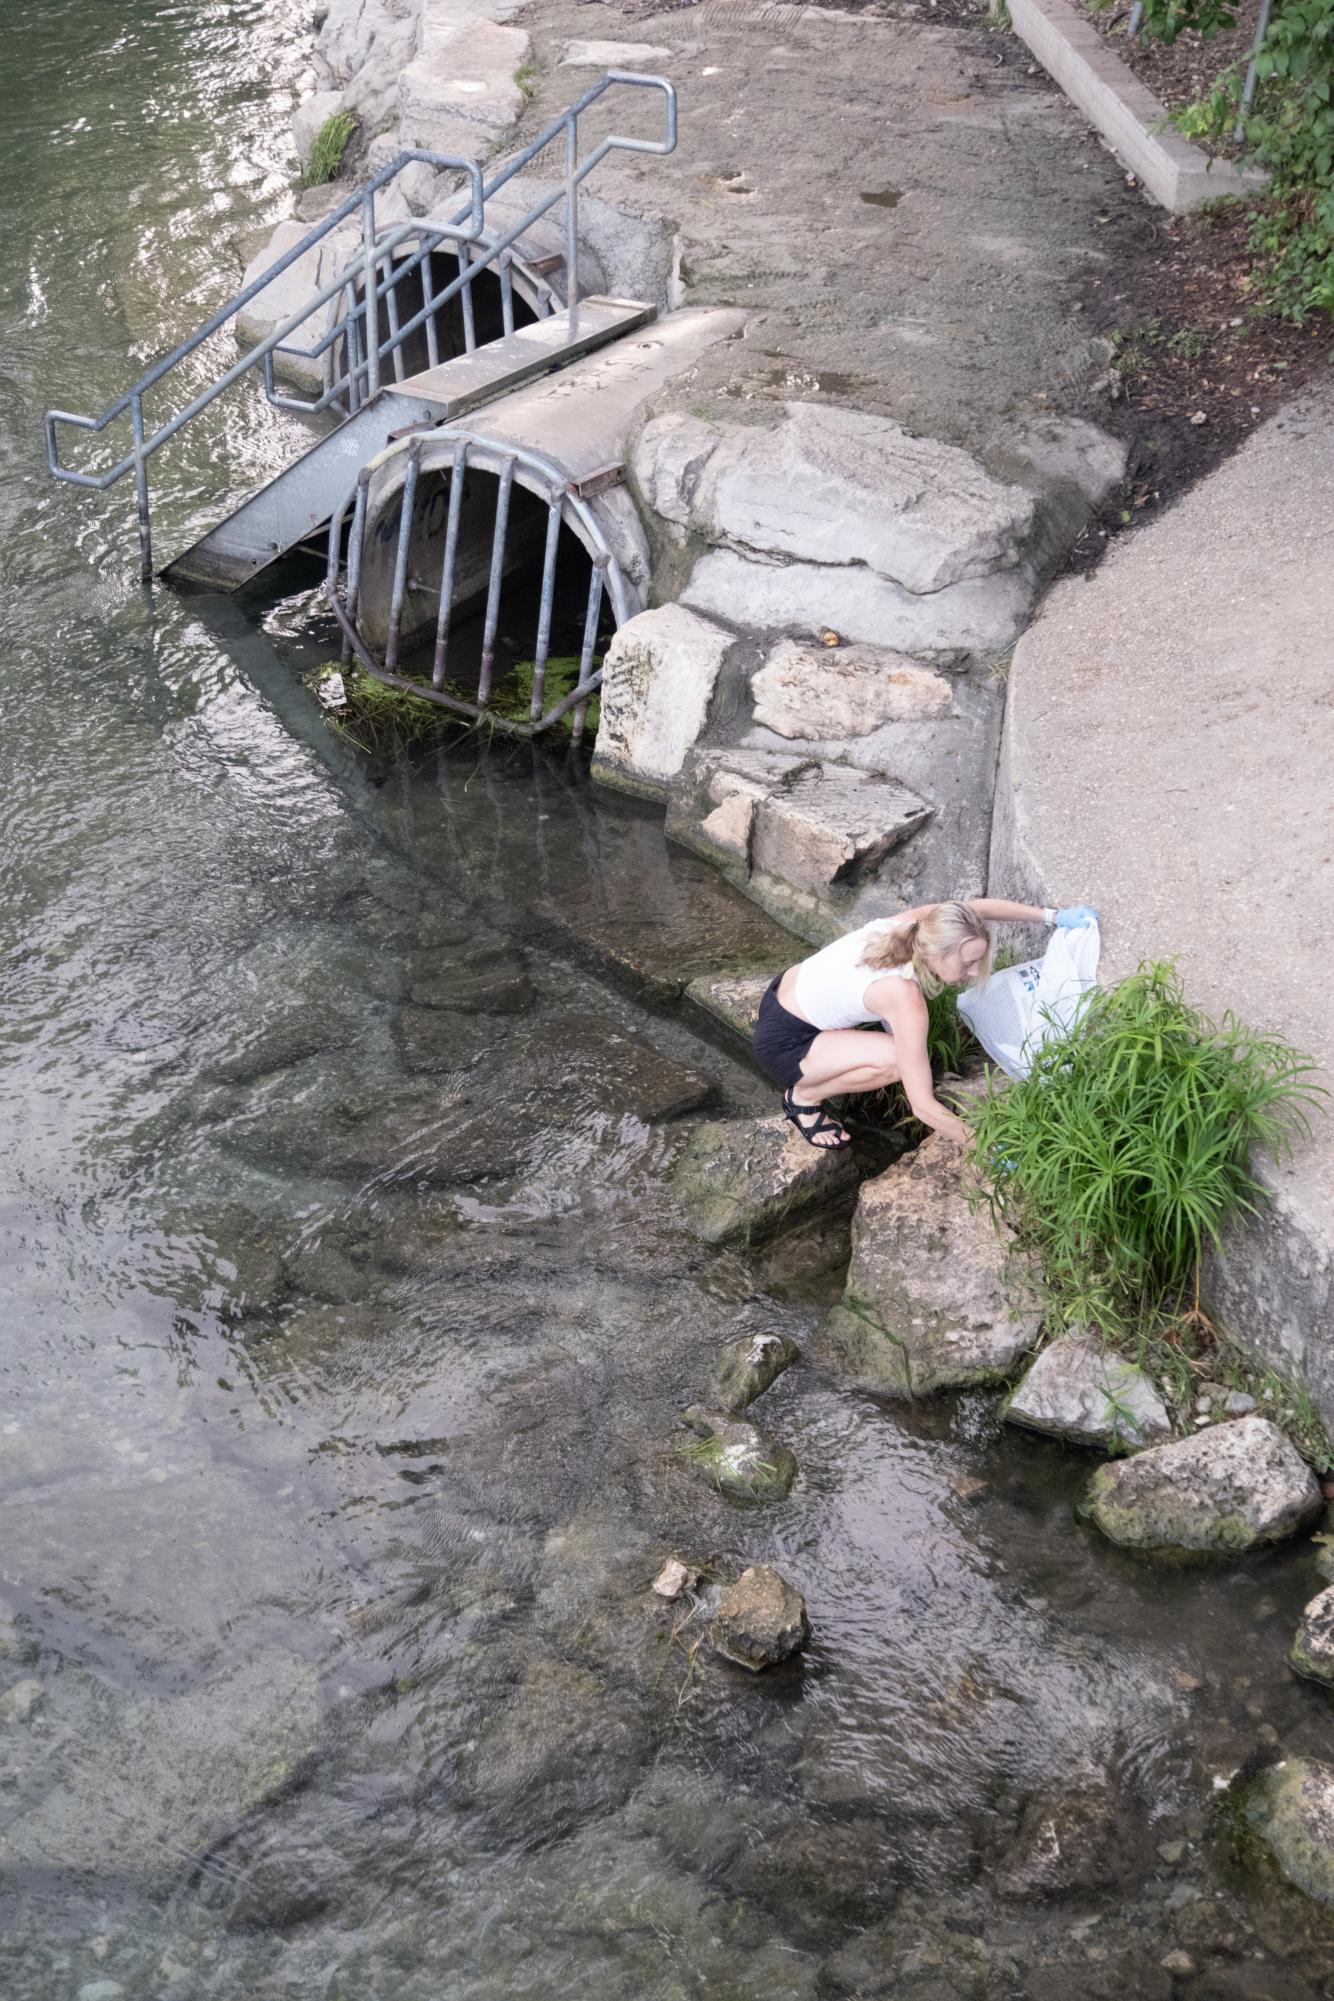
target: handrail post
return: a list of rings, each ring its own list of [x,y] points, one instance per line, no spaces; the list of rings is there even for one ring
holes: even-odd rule
[[[577,117],[571,112],[566,124],[566,303],[571,338],[577,337],[578,294],[577,165]]]
[[[135,478],[140,554],[140,575],[143,582],[151,582],[153,573],[150,509],[146,458],[144,452],[144,429],[142,395],[135,393],[131,406]]]
[[[377,284],[378,259],[376,254],[373,192],[368,191],[364,197],[362,208],[367,386],[366,400],[370,401],[377,395],[380,386]]]
[[[399,526],[385,652],[385,665],[388,670],[396,669],[398,661],[401,619],[406,597],[408,566],[422,447],[421,438],[414,438],[409,445],[400,508]]]

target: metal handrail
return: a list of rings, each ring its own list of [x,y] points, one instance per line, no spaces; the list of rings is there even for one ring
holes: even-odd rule
[[[133,469],[137,489],[142,577],[147,581],[152,575],[151,538],[146,468],[149,457],[244,374],[257,365],[323,303],[348,282],[345,273],[319,291],[174,416],[147,437],[144,432],[143,397],[241,309],[358,208],[362,213],[364,267],[369,285],[374,285],[376,265],[385,244],[376,242],[373,210],[374,194],[414,161],[467,174],[471,184],[472,229],[463,231],[465,240],[475,240],[485,226],[481,169],[475,160],[418,149],[401,155],[349,197],[249,285],[236,294],[96,418],[58,410],[46,411],[44,421],[49,469],[57,479],[101,493]],[[133,424],[133,450],[102,474],[83,473],[60,464],[57,425],[64,423],[87,432],[100,433],[128,410]],[[378,355],[371,368],[378,384]]]
[[[675,88],[664,78],[610,70],[486,184],[478,161],[416,148],[403,152],[306,233],[299,242],[229,300],[97,417],[51,409],[43,417],[49,471],[58,480],[102,493],[132,470],[135,478],[142,578],[150,581],[153,567],[147,460],[245,373],[262,365],[269,394],[282,405],[273,388],[273,353],[322,306],[348,291],[360,274],[365,296],[340,323],[347,328],[349,401],[370,400],[379,392],[381,357],[398,355],[404,342],[461,290],[465,297],[465,324],[471,326],[471,286],[478,274],[508,254],[519,237],[563,197],[566,201],[567,310],[577,322],[577,189],[612,149],[664,154],[674,150],[678,136]],[[144,396],[255,297],[359,209],[363,243],[358,257],[176,414],[148,435],[145,430]],[[394,326],[395,309],[387,307],[391,324],[386,342],[379,339],[379,305],[396,283],[392,250],[421,229],[417,223],[401,223],[377,236],[374,214],[374,195],[415,162],[467,175],[471,198],[433,234],[433,246],[450,240],[459,246],[460,274],[404,326]],[[662,140],[639,140],[615,134],[601,140],[583,164],[578,161],[578,116],[610,88],[620,84],[662,91],[666,100],[666,130]],[[566,135],[566,167],[563,182],[485,250],[475,264],[466,247],[484,237],[486,201],[561,133]],[[57,427],[62,424],[98,435],[128,411],[132,427],[131,451],[100,475],[61,465]],[[318,355],[338,337],[335,326],[315,350]],[[377,273],[382,262],[387,273],[382,286]]]
[[[399,242],[405,232],[423,239],[412,258],[394,272],[391,248],[383,253],[387,276],[339,319],[331,302],[329,325],[319,342],[307,350],[284,345],[282,351],[294,358],[317,361],[343,336],[348,344],[348,369],[315,400],[279,396],[274,388],[272,355],[266,365],[266,391],[276,407],[313,414],[330,406],[347,388],[352,411],[374,391],[358,383],[374,344],[366,336],[367,298],[373,298],[370,313],[375,316],[382,298],[392,312],[395,286],[420,267],[429,268],[429,258],[448,237],[459,242],[459,276],[428,296],[406,325],[391,327],[389,340],[377,344],[380,356],[398,358],[404,343],[423,327],[431,337],[437,313],[462,291],[466,303],[476,276],[496,263],[500,265],[506,332],[512,331],[512,306],[505,278],[516,244],[542,216],[562,201],[566,201],[566,306],[573,336],[577,331],[579,293],[577,265],[578,188],[613,149],[668,155],[678,143],[678,111],[675,87],[664,77],[610,70],[484,183],[484,204],[563,133],[566,140],[566,172],[560,183],[504,234],[487,242],[475,263],[458,231],[468,212],[466,204],[437,231],[430,229],[431,218],[400,226]],[[582,163],[578,158],[578,120],[581,113],[613,86],[623,85],[660,91],[665,99],[665,127],[661,140],[641,140],[613,134],[600,141]],[[465,350],[471,353],[476,345],[471,314],[464,311]],[[352,350],[358,339],[365,360],[355,361]]]

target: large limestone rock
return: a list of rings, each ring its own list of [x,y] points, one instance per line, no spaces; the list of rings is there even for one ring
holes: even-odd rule
[[[1171,1437],[1171,1421],[1155,1386],[1143,1370],[1108,1351],[1095,1333],[1075,1330],[1052,1342],[1037,1358],[1006,1405],[1005,1417],[1011,1422],[1074,1443],[1115,1451],[1134,1451]]]
[[[749,1041],[753,1035],[762,998],[773,976],[766,972],[738,975],[701,975],[688,983],[685,990],[687,998],[721,1024]]]
[[[780,1500],[788,1495],[799,1468],[792,1452],[749,1422],[693,1405],[684,1414],[684,1422],[697,1436],[699,1442],[687,1448],[688,1459],[710,1483],[734,1500],[757,1503]]]
[[[957,649],[991,655],[1011,647],[1028,623],[1035,583],[1026,566],[964,581],[920,596],[864,567],[840,568],[836,566],[751,558],[724,546],[705,551],[694,566],[680,601],[693,608],[762,630],[834,628],[850,639],[881,645],[912,654]]]
[[[1041,1314],[1016,1307],[1007,1294],[1002,1271],[1006,1247],[985,1211],[969,1208],[971,1171],[959,1146],[943,1137],[933,1136],[878,1177],[863,1184],[853,1225],[852,1258],[843,1300],[826,1318],[821,1336],[828,1359],[841,1374],[863,1388],[886,1395],[911,1396],[1003,1380],[1037,1337]]]
[[[478,20],[453,35],[425,34],[421,53],[402,70],[398,83],[399,135],[403,146],[484,159],[520,117],[526,99],[514,76],[531,54],[530,38],[519,28]]]
[[[969,454],[936,440],[915,438],[888,419],[831,405],[795,402],[785,405],[785,420],[773,428],[714,424],[684,413],[667,414],[646,425],[634,453],[634,475],[648,502],[667,520],[738,549],[808,563],[864,567],[916,594],[934,594],[953,584],[1017,565],[1034,522],[1035,500],[1026,490],[994,480]]]
[[[768,1118],[718,1121],[697,1125],[672,1170],[672,1186],[693,1232],[708,1244],[760,1242],[800,1217],[847,1199],[857,1181],[850,1148],[821,1149],[809,1144],[782,1115]]]
[[[1266,1847],[1284,1878],[1300,1891],[1328,1909],[1334,1909],[1334,1765],[1312,1759],[1286,1759],[1251,1779],[1238,1781],[1234,1787],[1246,1827]]]
[[[827,906],[830,897],[847,903],[892,854],[931,820],[934,808],[918,794],[893,776],[838,761],[753,749],[697,750],[686,761],[668,799],[667,835],[706,856],[734,880],[747,882],[762,902],[782,912]]]
[[[1290,1658],[1291,1665],[1299,1674],[1334,1686],[1334,1585],[1320,1593],[1306,1605]]]
[[[1035,502],[1030,493],[994,479],[969,454],[934,440],[914,438],[889,420],[829,405],[793,402],[775,428],[714,423],[676,411],[646,424],[633,451],[633,472],[639,491],[681,543],[703,540],[713,545],[696,564],[683,598],[692,606],[762,630],[834,628],[853,639],[911,652],[958,647],[985,651],[1007,646],[1018,636],[1035,583],[1026,552],[1034,534]]]
[[[354,223],[341,224],[264,288],[237,314],[234,325],[237,344],[245,349],[260,344],[348,265],[361,243],[360,228]],[[311,227],[305,221],[293,219],[279,223],[265,247],[248,263],[242,279],[243,289],[258,280],[269,267],[298,244]],[[318,392],[323,386],[325,358],[304,359],[298,354],[276,352],[273,360],[276,374],[301,388]],[[328,304],[319,307],[289,334],[283,348],[312,350],[328,328]]]
[[[317,1674],[293,1655],[273,1648],[172,1700],[145,1699],[126,1706],[104,1689],[93,1689],[94,1725],[82,1728],[78,1753],[51,1791],[0,1835],[0,1870],[51,1869],[128,1881],[151,1895],[169,1889],[210,1841],[284,1785],[316,1745],[320,1710]]]
[[[675,776],[703,728],[720,667],[734,635],[709,620],[674,603],[639,614],[617,630],[604,659],[600,718],[594,758],[595,775],[645,791],[662,791]]]
[[[754,721],[785,737],[819,741],[860,737],[888,723],[929,721],[951,714],[953,698],[949,679],[937,670],[887,648],[865,645],[825,647],[784,640],[773,649],[751,683]]]
[[[751,868],[797,888],[817,891],[867,878],[893,849],[909,838],[931,817],[932,807],[896,779],[831,762],[807,770],[756,804],[751,850]]]
[[[1195,1437],[1160,1446],[1096,1470],[1090,1485],[1088,1515],[1111,1540],[1128,1547],[1209,1552],[1237,1552],[1285,1540],[1320,1511],[1324,1503],[1318,1481],[1284,1434],[1265,1418],[1245,1417],[1209,1428]]]
[[[820,766],[807,755],[731,748],[695,751],[686,759],[669,797],[665,827],[669,837],[700,852],[735,876],[749,874],[757,812],[762,803],[801,774],[818,772]]]
[[[779,1573],[765,1564],[748,1567],[737,1581],[723,1591],[709,1629],[710,1644],[726,1658],[754,1672],[779,1663],[803,1648],[811,1632],[804,1599]]]
[[[420,5],[413,0],[331,0],[316,41],[316,63],[325,81],[339,88],[345,104],[358,113],[367,129],[375,129],[395,110],[399,73],[415,54],[418,42]]]

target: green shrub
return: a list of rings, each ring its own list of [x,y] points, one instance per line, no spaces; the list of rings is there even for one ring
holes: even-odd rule
[[[991,1201],[1039,1256],[1049,1297],[1066,1320],[1091,1320],[1113,1332],[1193,1288],[1201,1256],[1233,1213],[1254,1209],[1264,1194],[1247,1161],[1254,1146],[1277,1158],[1322,1092],[1308,1080],[1314,1065],[1279,1039],[1251,1033],[1228,1014],[1219,1027],[1187,1005],[1174,967],[1160,962],[1091,997],[1074,1032],[1041,1048],[1028,1079],[994,1089],[962,1110],[973,1129],[975,1160],[996,1188]]]
[[[348,111],[340,111],[331,115],[315,133],[302,177],[303,186],[312,187],[324,185],[336,178],[358,123]]]
[[[1176,120],[1189,137],[1225,142],[1241,119],[1246,163],[1269,172],[1269,188],[1252,206],[1251,247],[1257,259],[1257,289],[1264,304],[1299,322],[1315,309],[1334,313],[1334,0],[1277,0],[1258,57],[1256,94],[1248,112],[1239,110],[1248,57],[1224,71],[1210,91]],[[1191,28],[1207,39],[1237,23],[1236,0],[1145,0],[1143,31],[1169,43]]]

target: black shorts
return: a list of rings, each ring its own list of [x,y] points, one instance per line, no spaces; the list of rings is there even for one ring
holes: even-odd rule
[[[801,1065],[811,1045],[821,1031],[790,1012],[778,1000],[777,991],[782,975],[777,975],[766,990],[760,1004],[753,1040],[756,1059],[765,1072],[786,1091],[790,1091],[801,1076]]]

